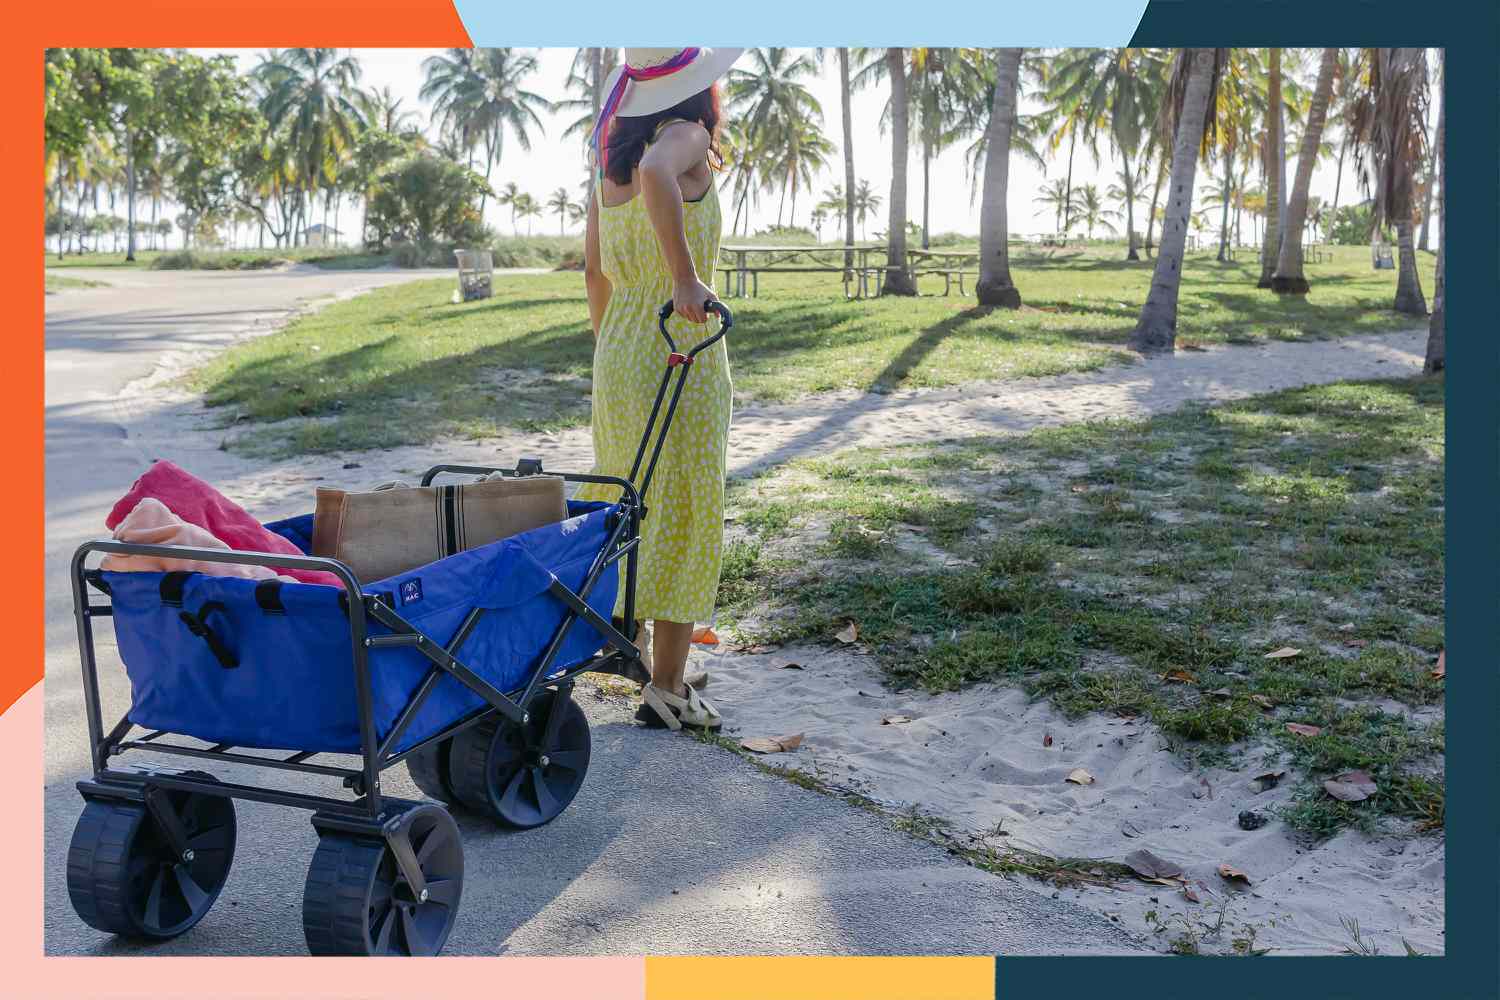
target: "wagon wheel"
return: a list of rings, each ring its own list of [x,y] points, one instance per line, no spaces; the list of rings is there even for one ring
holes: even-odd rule
[[[99,799],[89,800],[75,827],[68,855],[67,881],[70,900],[80,917],[89,925],[103,931],[133,938],[164,939],[179,935],[201,921],[216,900],[229,874],[236,843],[236,819],[232,800],[222,796],[175,790],[162,792],[164,803],[172,809],[186,836],[187,850],[179,857],[144,803]],[[187,772],[194,777],[211,780],[211,776],[198,772]]]
[[[591,742],[587,718],[568,692],[546,690],[531,703],[529,723],[516,724],[497,715],[455,735],[450,760],[449,780],[463,805],[517,828],[528,829],[548,823],[565,809],[580,789],[588,767]]]
[[[422,793],[430,798],[449,803],[459,802],[449,780],[450,757],[452,742],[451,738],[427,745],[409,754],[405,760],[408,772],[414,783]]]
[[[461,896],[464,870],[463,853],[457,826],[444,808],[426,803],[410,809],[393,837],[407,837],[426,884],[424,897],[415,894],[398,865],[392,847],[384,840],[338,832],[322,833],[307,876],[303,905],[304,935],[312,955],[401,956],[433,956],[440,952],[454,924]]]

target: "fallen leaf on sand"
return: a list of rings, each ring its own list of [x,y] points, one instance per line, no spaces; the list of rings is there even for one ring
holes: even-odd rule
[[[1252,694],[1250,697],[1252,701],[1265,710],[1269,710],[1274,707],[1274,703],[1267,696],[1260,694]]]
[[[858,638],[858,629],[856,624],[851,620],[845,628],[837,633],[835,637],[839,641],[846,644],[853,644]]]
[[[1043,738],[1042,745],[1045,747],[1051,747],[1053,744],[1053,737],[1050,733],[1046,733]]]
[[[1243,872],[1227,864],[1221,864],[1218,868],[1218,874],[1223,878],[1232,882],[1242,882],[1247,886],[1252,884],[1248,876]]]
[[[1135,838],[1142,835],[1142,831],[1133,823],[1127,820],[1121,827],[1122,834],[1128,838]]]
[[[1200,903],[1200,898],[1189,884],[1184,883],[1182,887],[1182,894],[1187,901],[1194,903]]]
[[[1441,651],[1436,664],[1432,672],[1432,677],[1440,679],[1445,678],[1445,651]]]
[[[1257,795],[1277,786],[1286,772],[1282,770],[1264,772],[1251,779],[1250,785]]]
[[[803,670],[804,668],[801,664],[794,662],[789,662],[783,665],[783,669]]]
[[[797,748],[803,741],[802,733],[772,738],[748,738],[742,741],[740,745],[747,750],[759,753],[771,753],[788,752]]]
[[[1231,698],[1232,694],[1231,690],[1227,688],[1220,688],[1207,692],[1212,696],[1223,698]]]
[[[1320,735],[1322,731],[1320,727],[1299,723],[1288,723],[1286,726],[1287,731],[1299,736],[1312,737]]]
[[[908,723],[912,721],[910,717],[903,715],[890,715],[882,718],[881,725],[892,725]]]
[[[1329,780],[1323,782],[1324,789],[1333,797],[1341,801],[1350,802],[1363,801],[1378,791],[1377,785],[1367,772],[1356,770],[1342,773]]]
[[[1188,671],[1178,669],[1170,671],[1162,675],[1162,680],[1168,682],[1191,683],[1196,682],[1196,677]]]
[[[1092,784],[1095,780],[1094,776],[1082,768],[1076,768],[1066,776],[1065,780],[1076,784],[1083,785]]]
[[[718,645],[720,641],[718,636],[711,627],[705,626],[695,630],[692,636],[692,643],[700,645]]]
[[[1271,659],[1285,659],[1295,657],[1301,654],[1301,650],[1290,646],[1285,646],[1264,655],[1264,658]]]
[[[1142,849],[1132,852],[1123,859],[1125,865],[1142,878],[1148,880],[1169,878],[1181,875],[1181,866],[1165,860],[1147,850]]]

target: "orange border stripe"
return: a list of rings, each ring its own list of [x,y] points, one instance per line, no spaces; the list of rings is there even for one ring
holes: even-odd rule
[[[882,1000],[995,1000],[996,959],[985,957],[844,957],[782,956],[774,957],[646,957],[646,1000]]]

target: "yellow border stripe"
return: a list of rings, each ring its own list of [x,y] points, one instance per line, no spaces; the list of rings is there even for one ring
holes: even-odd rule
[[[646,957],[646,1000],[995,1000],[996,965],[994,958],[974,957]]]

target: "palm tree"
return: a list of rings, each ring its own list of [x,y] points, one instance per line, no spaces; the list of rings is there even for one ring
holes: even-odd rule
[[[818,131],[822,114],[821,104],[801,81],[816,74],[816,60],[810,53],[794,54],[790,48],[755,48],[748,51],[748,68],[732,68],[726,77],[725,88],[728,109],[736,120],[736,189],[739,200],[738,216],[757,183],[766,190],[781,184],[783,209],[787,187],[799,169],[800,153],[784,156],[787,145],[800,145],[800,138]]]
[[[867,231],[866,226],[868,218],[878,212],[882,198],[879,194],[872,190],[867,180],[861,180],[858,185],[851,203],[859,221],[861,229],[861,239],[865,238]]]
[[[986,132],[984,195],[981,203],[979,277],[976,287],[976,298],[983,305],[1019,308],[1022,299],[1010,276],[1008,257],[1008,218],[1007,214],[1008,174],[1012,135],[1017,119],[1020,62],[1023,50],[1019,48],[1003,48],[996,53],[992,111]]]
[[[1425,121],[1428,96],[1428,78],[1425,49],[1413,47],[1368,49],[1361,63],[1368,80],[1363,99],[1354,107],[1352,124],[1356,138],[1356,160],[1365,188],[1371,187],[1371,167],[1374,172],[1374,225],[1391,224],[1396,228],[1399,253],[1398,278],[1394,310],[1414,315],[1427,315],[1426,305],[1417,272],[1413,242],[1414,175],[1417,165],[1425,161]]]
[[[357,133],[365,124],[357,85],[361,75],[359,61],[351,56],[340,57],[334,48],[292,48],[268,52],[253,73],[262,86],[261,107],[272,132],[286,128],[289,150],[302,185],[302,193],[310,197],[336,186],[339,160],[352,149]],[[305,205],[300,214],[305,224]]]
[[[930,170],[932,158],[946,147],[974,129],[973,107],[991,94],[991,87],[986,77],[985,56],[978,49],[920,47],[909,49],[909,95],[916,118],[916,132],[921,145],[923,172],[922,217],[921,229],[923,248],[930,246]]]
[[[530,193],[520,193],[512,202],[513,211],[522,218],[528,219],[528,236],[532,235],[531,219],[542,216],[542,206]]]
[[[463,145],[471,151],[482,145],[484,152],[484,176],[487,187],[493,167],[500,163],[507,132],[525,152],[531,149],[531,129],[545,131],[538,112],[551,110],[551,102],[522,86],[523,81],[537,69],[537,59],[532,55],[510,47],[469,49],[449,49],[447,55],[431,56],[423,64],[425,79],[419,94],[425,100],[433,100],[433,113],[445,129],[462,137]],[[487,193],[481,195],[480,210],[483,214]]]
[[[1086,227],[1086,237],[1092,241],[1094,229],[1099,226],[1112,234],[1116,231],[1114,225],[1107,220],[1108,213],[1095,184],[1084,184],[1079,188],[1080,216]]]
[[[577,114],[562,132],[563,138],[573,137],[582,144],[587,144],[602,107],[605,83],[618,64],[618,49],[613,47],[603,48],[592,47],[576,49],[564,86],[566,90],[580,95],[555,102],[553,106],[554,111]],[[595,173],[590,169],[586,184],[585,205],[592,200]]]
[[[1302,247],[1303,231],[1309,208],[1309,190],[1313,168],[1319,156],[1325,119],[1332,92],[1334,76],[1337,70],[1337,49],[1325,47],[1302,139],[1294,182],[1288,201],[1286,228],[1282,238],[1277,264],[1271,287],[1278,294],[1306,294],[1310,286],[1304,275]]]
[[[1266,176],[1266,202],[1268,206],[1279,206],[1281,170],[1273,168],[1280,165],[1267,162],[1278,157],[1283,145],[1282,126],[1282,99],[1281,48],[1270,48],[1268,58],[1268,71],[1265,146],[1263,150],[1263,162],[1267,163]],[[1280,247],[1279,211],[1269,207],[1261,255],[1261,274],[1257,284],[1258,288],[1270,288],[1276,268]]]
[[[1178,295],[1195,172],[1201,148],[1213,136],[1214,120],[1207,113],[1213,102],[1224,60],[1223,50],[1208,48],[1183,49],[1176,59],[1162,111],[1175,124],[1169,196],[1162,228],[1162,239],[1153,274],[1152,283],[1136,327],[1130,339],[1130,346],[1141,353],[1172,352],[1175,346]]]
[[[854,192],[856,183],[854,162],[851,107],[852,95],[849,61],[850,53],[848,48],[839,48],[839,62],[844,169],[844,190]],[[854,243],[855,210],[852,198],[845,198],[842,210],[845,222],[845,242],[848,247]],[[845,269],[853,266],[853,251],[845,251]]]
[[[1063,233],[1063,221],[1065,217],[1070,218],[1078,206],[1077,192],[1071,190],[1064,179],[1056,179],[1049,184],[1044,185],[1033,201],[1037,204],[1053,207],[1055,218],[1055,231],[1059,236]]]
[[[881,294],[916,295],[916,287],[907,265],[906,252],[906,201],[908,146],[908,96],[904,53],[902,48],[888,48],[885,54],[886,71],[891,87],[890,112],[892,135],[892,175],[887,243],[887,267]]]
[[[364,117],[369,125],[395,135],[410,135],[420,133],[420,116],[416,111],[402,108],[406,99],[395,96],[390,86],[386,85],[378,89],[362,94]]]
[[[513,181],[505,184],[497,195],[497,204],[510,207],[511,211],[513,234],[517,234],[517,227],[516,222],[518,211],[517,199],[522,196],[517,184]]]
[[[547,206],[559,219],[559,236],[565,235],[564,227],[569,211],[573,206],[570,193],[566,187],[560,186],[552,193],[547,202]]]
[[[796,197],[800,185],[804,187],[812,183],[813,175],[828,166],[828,158],[833,150],[832,144],[822,135],[820,127],[807,119],[797,119],[786,124],[785,131],[775,136],[771,162],[765,165],[766,174],[781,179],[783,203],[790,188],[791,203],[787,224],[795,224]],[[778,206],[778,226],[782,222],[782,210]]]
[[[1435,145],[1435,157],[1438,168],[1441,193],[1438,197],[1439,225],[1439,245],[1436,266],[1435,286],[1423,372],[1431,375],[1446,368],[1445,311],[1446,181],[1445,123],[1446,95],[1442,95],[1439,111]],[[1445,79],[1445,50],[1440,55],[1440,79]]]

